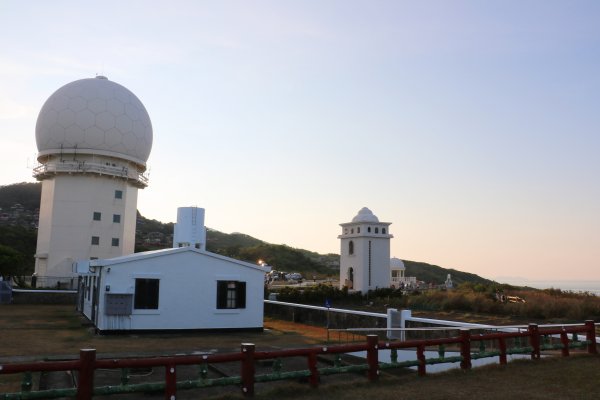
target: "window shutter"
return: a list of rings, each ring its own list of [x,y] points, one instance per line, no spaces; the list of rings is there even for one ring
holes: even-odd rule
[[[237,308],[246,308],[246,282],[237,282],[237,288],[236,286],[237,294],[236,292],[237,298]]]
[[[222,309],[227,308],[227,281],[217,281],[217,309]]]

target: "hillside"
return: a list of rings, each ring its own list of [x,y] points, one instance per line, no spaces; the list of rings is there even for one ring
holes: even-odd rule
[[[20,183],[0,187],[0,273],[29,275],[33,272],[33,259],[36,243],[36,230],[41,190],[41,183]],[[261,259],[278,271],[299,272],[306,276],[316,275],[337,277],[339,270],[339,254],[320,254],[308,250],[298,249],[285,245],[271,244],[242,233],[227,234],[207,227],[207,250],[230,257],[254,263]],[[166,223],[146,218],[138,213],[136,231],[136,252],[170,247],[172,243],[173,223]],[[478,283],[492,283],[474,274],[414,261],[405,261],[406,276],[416,276],[419,281],[441,283],[445,281],[447,274],[451,274],[455,285],[465,282]]]
[[[448,269],[435,265],[433,265],[422,262],[403,260],[406,268],[405,272],[405,276],[416,276],[417,279],[425,282],[442,283],[446,280],[447,275],[450,274],[454,285],[456,286],[465,282],[485,284],[490,284],[494,282],[474,274],[453,269]]]

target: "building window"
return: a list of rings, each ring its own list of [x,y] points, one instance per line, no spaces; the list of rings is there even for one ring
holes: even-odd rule
[[[123,191],[121,190],[115,190],[115,199],[122,199],[123,197]]]
[[[246,308],[246,282],[236,281],[217,281],[217,309],[237,309]]]
[[[111,245],[114,247],[118,247],[119,245],[119,238],[112,238]]]
[[[92,236],[91,240],[91,244],[94,245],[99,245],[99,236]]]
[[[119,214],[113,214],[113,223],[120,223],[121,221],[121,215]]]
[[[382,234],[386,234],[386,228],[382,228]]]
[[[360,227],[357,227],[357,234],[360,234]]]
[[[376,234],[379,233],[379,228],[377,227],[376,226],[375,231]]]
[[[354,228],[351,229],[351,234],[354,234]]]
[[[134,308],[143,310],[146,309],[158,309],[159,301],[159,279],[145,279],[139,278],[135,280]]]
[[[101,219],[101,212],[93,212],[93,220],[96,221],[100,221]]]
[[[371,271],[372,273],[371,264],[371,241],[369,241],[368,244],[368,285],[370,290],[371,284]]]
[[[369,234],[371,231],[371,227],[368,227],[367,230]]]
[[[354,245],[353,241],[349,241],[348,248],[348,253],[349,255],[353,255],[354,253]]]

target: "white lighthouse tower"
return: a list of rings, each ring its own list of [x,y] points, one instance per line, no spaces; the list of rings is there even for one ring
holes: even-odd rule
[[[60,88],[47,99],[39,114],[36,127],[36,137],[39,165],[34,168],[34,176],[42,183],[42,187],[35,269],[38,276],[61,277],[74,277],[73,266],[75,261],[121,256],[134,252],[138,189],[147,187],[146,164],[152,145],[153,133],[149,115],[140,100],[126,88],[101,76],[75,81]]]
[[[340,288],[347,287],[352,290],[359,291],[364,293],[373,289],[390,287],[390,239],[394,236],[389,233],[389,222],[381,222],[368,208],[363,207],[350,222],[340,224],[342,228],[342,234],[337,237],[341,240],[340,275]]]

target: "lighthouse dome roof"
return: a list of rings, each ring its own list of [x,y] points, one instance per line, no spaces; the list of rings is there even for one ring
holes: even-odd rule
[[[359,211],[357,215],[352,219],[352,222],[370,222],[375,223],[379,222],[379,219],[375,216],[371,210],[366,207],[362,207]]]
[[[390,260],[390,268],[395,269],[400,269],[404,270],[405,268],[404,262],[400,259],[396,257],[392,257]]]

